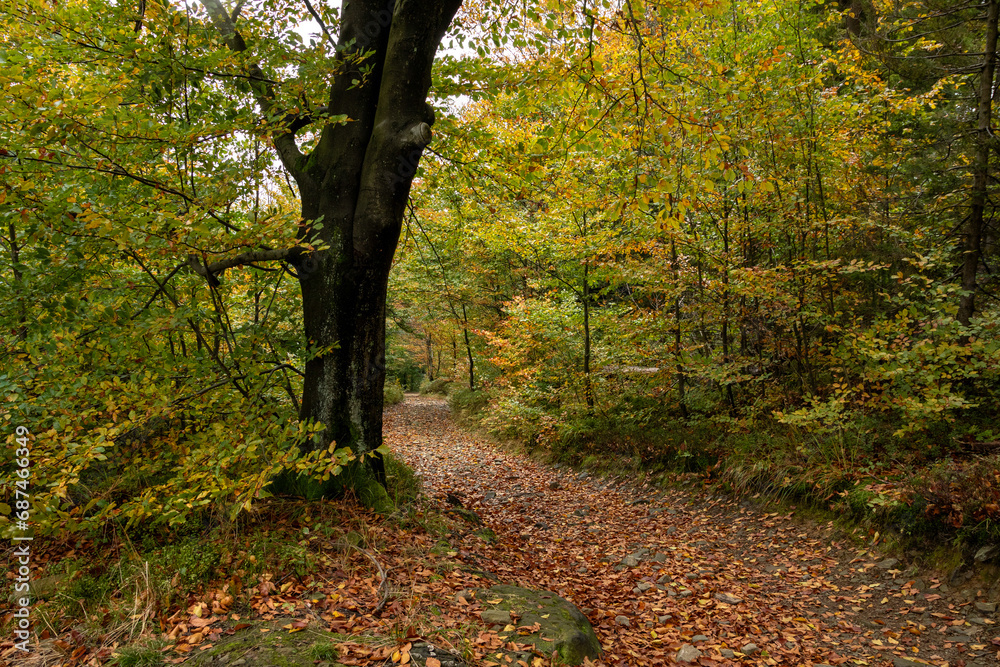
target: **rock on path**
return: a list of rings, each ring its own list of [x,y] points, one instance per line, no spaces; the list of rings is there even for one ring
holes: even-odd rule
[[[567,469],[557,469],[502,450],[454,425],[441,399],[409,396],[404,403],[386,410],[384,431],[387,444],[419,473],[430,496],[455,500],[477,513],[496,534],[496,542],[488,545],[471,530],[454,545],[466,565],[524,587],[549,590],[570,601],[587,614],[606,652],[604,662],[610,665],[673,665],[680,652],[722,665],[908,664],[902,660],[970,667],[996,665],[1000,659],[1000,632],[994,599],[981,598],[978,605],[950,600],[933,581],[930,586],[905,574],[903,565],[836,541],[833,526],[805,526],[790,515],[767,514],[734,502],[654,489],[637,480],[595,477]]]

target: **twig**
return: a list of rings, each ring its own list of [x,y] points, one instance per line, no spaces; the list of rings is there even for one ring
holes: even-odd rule
[[[305,0],[305,3],[310,13],[317,22],[331,45],[336,51],[337,45],[324,22],[309,0]]]
[[[372,610],[373,614],[379,613],[387,603],[390,597],[389,593],[387,572],[373,555],[368,551],[355,545],[344,542],[330,543],[334,546],[340,548],[346,547],[355,549],[367,557],[378,569],[381,580],[379,591],[381,595],[380,603]]]

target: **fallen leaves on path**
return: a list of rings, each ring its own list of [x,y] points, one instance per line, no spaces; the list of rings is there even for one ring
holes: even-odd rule
[[[470,531],[454,544],[457,558],[468,568],[494,574],[505,583],[550,590],[575,603],[590,618],[606,652],[603,662],[610,665],[675,664],[679,651],[695,665],[817,665],[887,665],[908,660],[950,667],[995,664],[999,657],[996,625],[991,615],[945,602],[928,584],[905,579],[896,564],[834,540],[833,525],[806,528],[791,514],[766,514],[725,499],[697,498],[679,491],[665,493],[635,480],[597,479],[565,469],[559,470],[502,450],[455,427],[442,400],[409,396],[407,402],[387,412],[384,429],[387,443],[423,476],[427,493],[477,512],[497,536],[496,544],[486,544]]]

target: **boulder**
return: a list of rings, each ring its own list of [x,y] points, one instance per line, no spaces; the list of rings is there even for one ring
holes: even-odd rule
[[[484,619],[489,611],[505,611],[517,616],[520,631],[510,638],[516,642],[533,644],[538,652],[547,656],[555,652],[564,665],[581,665],[585,658],[597,659],[601,652],[600,644],[587,618],[571,603],[552,592],[527,589],[509,585],[498,585],[477,592],[476,599],[492,607],[483,611]],[[539,629],[534,632],[527,632],[537,623]]]

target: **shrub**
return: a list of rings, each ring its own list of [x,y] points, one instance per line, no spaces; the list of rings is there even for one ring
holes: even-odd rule
[[[445,378],[443,377],[430,381],[425,380],[420,386],[420,394],[448,394],[455,381],[451,378]]]
[[[448,395],[448,404],[453,414],[460,420],[476,420],[484,410],[489,403],[490,397],[486,392],[479,390],[464,389],[455,389]]]
[[[391,382],[393,383],[387,382],[384,386],[383,394],[384,398],[384,403],[386,406],[400,404],[405,398],[403,389],[397,381]]]
[[[181,542],[174,544],[167,544],[149,556],[150,566],[154,573],[167,581],[176,576],[178,585],[187,588],[207,583],[217,575],[217,570],[222,560],[221,548],[216,544],[209,543],[197,536],[193,536]]]

